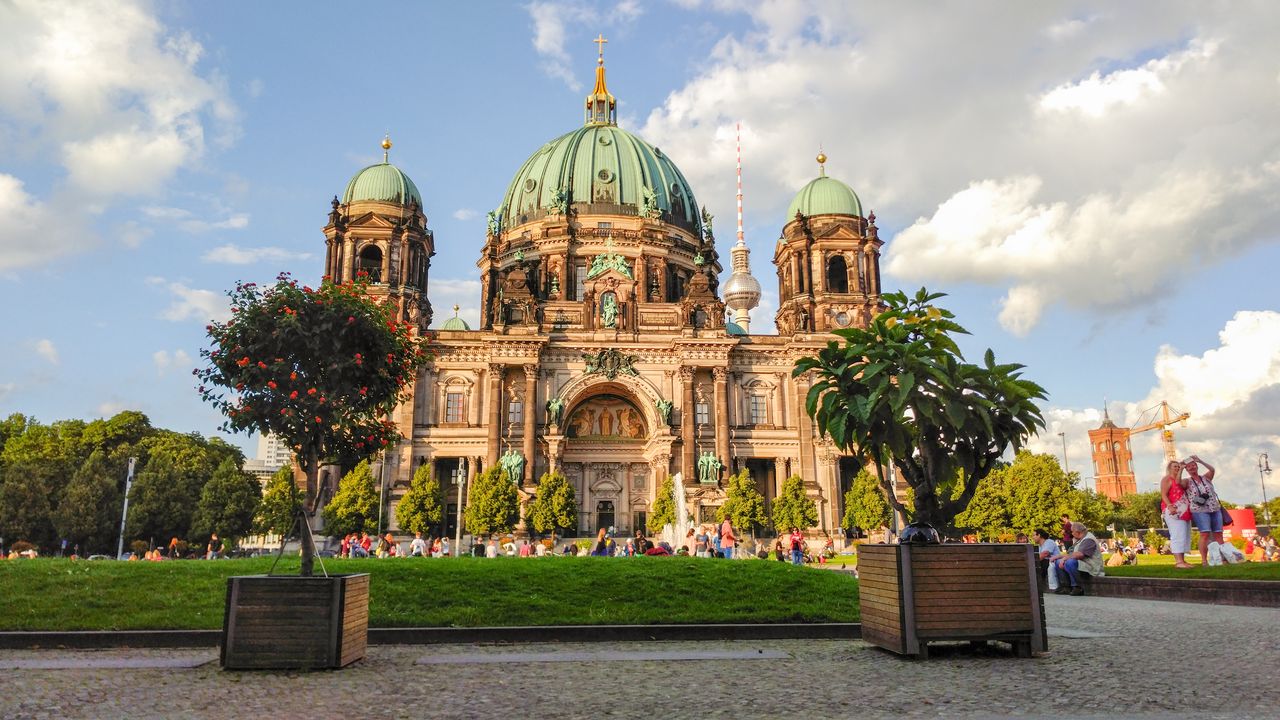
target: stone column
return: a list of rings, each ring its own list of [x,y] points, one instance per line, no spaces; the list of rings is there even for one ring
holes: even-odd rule
[[[799,254],[793,250],[790,258],[790,262],[792,269],[792,295],[797,293],[801,284],[803,284],[803,278],[802,271],[799,260]]]
[[[727,391],[727,373],[725,368],[717,367],[712,369],[714,384],[716,451],[718,458],[726,468],[731,468]]]
[[[843,253],[846,265],[846,282],[850,292],[861,292],[857,282],[856,267],[854,263],[854,257],[852,253]]]
[[[782,485],[787,478],[786,467],[786,459],[778,456],[775,460],[775,471],[774,482],[772,490],[772,497],[775,498],[780,494]]]
[[[343,261],[344,268],[340,280],[344,282],[354,280],[357,265],[356,262],[356,239],[353,237],[348,237],[345,241],[345,245]]]
[[[537,383],[538,368],[536,364],[524,364],[525,386],[523,429],[523,450],[525,457],[525,483],[531,485],[535,477],[535,442]]]
[[[684,484],[688,485],[697,484],[697,478],[694,471],[695,465],[695,435],[696,409],[694,405],[693,381],[694,373],[694,367],[683,366],[679,369],[682,385],[681,430],[682,453],[681,470]]]
[[[488,375],[489,387],[485,398],[488,405],[488,420],[487,453],[486,470],[497,463],[500,452],[500,429],[502,394],[502,375],[506,366],[499,363],[490,363],[488,367]]]
[[[381,268],[381,282],[390,286],[391,264],[391,240],[389,240],[386,248],[383,249]]]
[[[807,374],[795,379],[796,383],[794,388],[796,399],[794,405],[795,416],[799,427],[800,447],[799,457],[800,467],[799,474],[808,482],[816,482],[814,455],[814,429],[811,421],[804,409],[804,399],[808,395],[809,381]]]
[[[782,428],[787,427],[787,420],[785,390],[787,379],[786,373],[775,373],[776,384],[774,390],[774,398],[772,423],[775,427]]]
[[[813,283],[813,276],[812,267],[813,261],[812,254],[807,250],[803,255],[802,260],[803,270],[805,274],[807,294],[812,295],[816,292]]]
[[[729,374],[731,381],[727,387],[728,393],[729,416],[728,421],[731,427],[740,427],[746,424],[743,420],[746,409],[744,407],[742,387],[742,372],[733,372]]]

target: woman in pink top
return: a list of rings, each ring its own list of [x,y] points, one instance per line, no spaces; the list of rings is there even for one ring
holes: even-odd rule
[[[725,559],[732,559],[736,542],[736,540],[730,520],[726,517],[721,526],[720,538],[721,542],[721,551]]]
[[[1186,492],[1188,481],[1183,475],[1183,464],[1178,461],[1170,461],[1160,485],[1161,500],[1161,508],[1164,521],[1170,532],[1170,552],[1175,557],[1177,568],[1191,568],[1190,564],[1186,563],[1184,556],[1190,549],[1190,528],[1191,512]]]

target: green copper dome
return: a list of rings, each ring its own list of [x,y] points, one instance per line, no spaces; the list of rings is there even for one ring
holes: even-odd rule
[[[456,316],[445,321],[441,327],[442,330],[451,331],[470,331],[471,329],[464,319]]]
[[[418,190],[410,178],[397,167],[385,162],[366,167],[354,175],[348,184],[343,196],[343,204],[361,201],[380,201],[391,202],[407,205],[411,199],[416,200],[419,207],[422,207],[422,199]]]
[[[534,220],[557,206],[579,205],[579,212],[635,214],[658,218],[696,230],[700,226],[698,207],[688,182],[670,158],[640,138],[611,124],[589,124],[546,143],[523,163],[507,189],[499,212],[503,229]],[[596,205],[592,210],[581,208],[582,203]]]
[[[824,174],[810,182],[796,194],[787,211],[784,222],[793,220],[797,212],[805,216],[832,214],[862,216],[862,208],[859,198],[849,186],[833,178],[828,177]]]
[[[745,330],[738,324],[732,321],[726,321],[725,326],[726,335],[737,336],[742,336],[747,334]]]

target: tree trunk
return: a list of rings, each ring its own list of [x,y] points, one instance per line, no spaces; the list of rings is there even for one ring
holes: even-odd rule
[[[314,574],[314,564],[316,553],[313,536],[310,530],[309,522],[317,510],[316,506],[318,502],[318,477],[319,461],[318,454],[313,451],[309,451],[305,460],[306,488],[303,506],[300,511],[300,521],[301,561],[300,576],[309,577]]]

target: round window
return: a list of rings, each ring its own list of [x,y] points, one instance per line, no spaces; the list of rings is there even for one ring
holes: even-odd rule
[[[835,320],[837,324],[843,327],[848,325],[850,321],[850,317],[848,313],[842,311],[835,316]]]
[[[673,183],[670,189],[673,196],[678,196],[682,195],[682,190],[679,183]]]
[[[607,133],[603,133],[599,135],[598,140],[599,144],[604,145],[610,145],[612,141],[611,137]]]
[[[531,192],[535,189],[537,184],[535,180],[530,178],[524,182],[523,187],[525,192]]]
[[[611,182],[614,176],[612,172],[608,168],[604,168],[599,171],[597,175],[600,181],[606,183]]]

